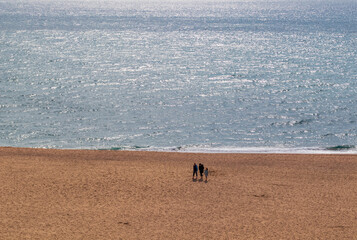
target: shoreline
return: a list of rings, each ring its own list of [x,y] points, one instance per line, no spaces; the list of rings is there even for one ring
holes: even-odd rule
[[[7,239],[191,239],[193,235],[208,239],[354,239],[357,233],[357,155],[343,154],[269,154],[231,153],[201,153],[95,150],[73,150],[0,147],[0,180],[2,184],[0,188],[0,239]],[[208,182],[192,179],[192,166],[194,162],[203,164],[209,169]]]
[[[20,147],[4,146],[0,146],[0,148],[29,149],[55,150],[74,151],[107,151],[130,152],[146,152],[169,153],[180,153],[215,154],[276,154],[309,155],[357,155],[357,150],[349,150],[352,149],[356,149],[355,146],[345,145],[340,146],[325,148],[266,148],[262,147],[232,148],[180,148],[175,148],[171,147],[163,148],[154,147],[150,148],[141,147],[135,148],[124,148],[126,147],[118,148],[76,148],[55,148],[33,147]]]

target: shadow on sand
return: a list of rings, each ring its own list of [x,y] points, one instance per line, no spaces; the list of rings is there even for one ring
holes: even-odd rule
[[[203,182],[208,183],[208,181],[206,180],[193,178],[192,181],[195,182]]]

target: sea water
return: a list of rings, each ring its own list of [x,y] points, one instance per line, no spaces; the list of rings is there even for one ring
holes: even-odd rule
[[[355,0],[297,1],[286,0],[174,1],[160,1],[78,0],[74,1],[24,0],[0,1],[0,146],[72,149],[134,149],[176,151],[221,152],[338,152],[356,153],[357,125],[357,4]]]

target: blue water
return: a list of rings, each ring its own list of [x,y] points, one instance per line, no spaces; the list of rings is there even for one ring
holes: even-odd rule
[[[108,1],[51,1],[47,0],[9,1],[0,0],[0,146],[73,149],[131,149],[212,152],[336,152],[356,153],[357,125],[357,1],[248,1],[244,0],[222,1],[137,1],[133,3],[116,0]]]

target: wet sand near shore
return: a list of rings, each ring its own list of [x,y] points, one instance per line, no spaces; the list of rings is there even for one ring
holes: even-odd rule
[[[190,239],[194,238],[207,239],[357,239],[357,155],[251,154],[214,154],[162,152],[84,150],[59,150],[14,148],[0,147],[0,239]],[[209,170],[208,181],[192,179],[192,163],[203,163]]]

